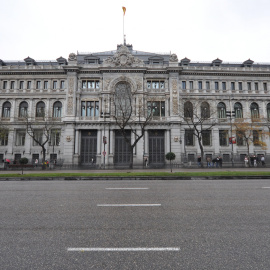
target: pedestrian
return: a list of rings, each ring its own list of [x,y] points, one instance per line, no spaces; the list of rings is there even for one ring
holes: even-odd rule
[[[219,165],[221,169],[222,167],[222,158],[223,157],[219,156]]]
[[[246,155],[244,159],[245,168],[246,167],[248,167],[248,156]]]
[[[261,162],[262,166],[265,166],[265,158],[263,154],[261,157]]]
[[[37,167],[38,163],[38,159],[36,159],[35,162],[35,167]]]
[[[199,167],[201,167],[201,156],[198,156],[197,160],[198,166]]]
[[[253,163],[254,167],[257,167],[257,157],[255,155],[254,158]]]
[[[146,156],[145,161],[145,167],[148,167],[148,158]]]
[[[210,157],[207,157],[206,162],[207,160],[207,167],[210,168],[212,167],[212,162]]]

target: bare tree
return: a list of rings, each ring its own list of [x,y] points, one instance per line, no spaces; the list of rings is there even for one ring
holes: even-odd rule
[[[132,92],[129,84],[124,82],[116,85],[116,91],[112,95],[112,102],[114,106],[114,111],[111,112],[111,115],[115,121],[116,125],[118,126],[122,135],[128,146],[129,151],[130,155],[129,168],[133,168],[133,150],[136,145],[143,136],[144,136],[146,127],[150,123],[153,114],[151,105],[147,106],[143,93]],[[129,135],[129,130],[134,136],[133,141]]]
[[[216,120],[215,116],[216,110],[211,110],[209,105],[208,102],[204,101],[202,102],[196,101],[193,103],[190,101],[186,101],[184,104],[181,117],[187,125],[192,133],[192,135],[196,137],[199,144],[200,149],[201,161],[201,167],[204,167],[204,146],[203,141],[204,137],[207,133],[207,131],[211,131],[212,127],[216,125]],[[185,139],[186,141],[186,137],[185,135]]]

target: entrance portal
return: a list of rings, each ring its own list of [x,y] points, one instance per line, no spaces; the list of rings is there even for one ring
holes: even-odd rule
[[[96,163],[97,147],[97,131],[95,130],[87,130],[81,132],[81,165],[91,165],[95,163]]]

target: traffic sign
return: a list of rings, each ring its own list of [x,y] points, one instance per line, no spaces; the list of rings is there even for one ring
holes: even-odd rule
[[[103,155],[106,156],[106,152],[104,151],[103,150]]]

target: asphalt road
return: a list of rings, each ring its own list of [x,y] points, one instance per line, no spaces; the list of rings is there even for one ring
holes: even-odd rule
[[[0,182],[0,269],[6,270],[39,269],[93,269],[97,270],[110,269],[118,270],[127,269],[163,270],[172,269],[228,269],[259,270],[270,269],[270,180],[197,180],[194,181],[28,181]]]

